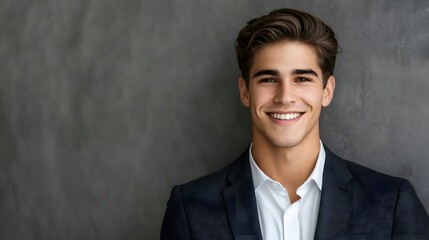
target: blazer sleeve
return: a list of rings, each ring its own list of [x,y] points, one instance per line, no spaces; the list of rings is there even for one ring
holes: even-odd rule
[[[181,193],[180,186],[174,186],[171,192],[170,199],[168,200],[167,207],[164,217],[161,229],[161,240],[186,240],[191,239],[189,231],[186,217],[183,205],[182,197]]]
[[[418,198],[414,189],[410,182],[407,180],[403,180],[399,190],[394,216],[393,229],[393,239],[397,240],[401,239],[405,239],[410,240],[410,239],[421,240],[429,240],[429,218],[427,213],[424,207]]]

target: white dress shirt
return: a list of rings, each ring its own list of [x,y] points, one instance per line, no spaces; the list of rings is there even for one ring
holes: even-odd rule
[[[251,151],[252,145],[249,150],[249,155],[252,175],[255,191],[259,221],[261,228],[262,235],[264,240],[312,240],[314,237],[319,209],[325,159],[325,151],[320,140],[320,150],[315,167],[306,181],[297,189],[296,193],[301,198],[292,204],[291,203],[287,191],[280,183],[269,178],[258,166],[254,160]]]

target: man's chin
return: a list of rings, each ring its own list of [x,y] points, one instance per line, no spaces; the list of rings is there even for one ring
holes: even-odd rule
[[[273,139],[270,143],[273,147],[280,148],[292,148],[298,145],[300,141],[297,139]]]

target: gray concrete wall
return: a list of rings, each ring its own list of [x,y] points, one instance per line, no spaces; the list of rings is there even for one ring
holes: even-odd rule
[[[322,115],[322,140],[341,156],[383,172],[411,179],[425,207],[429,209],[428,161],[429,111],[429,2],[424,0],[404,1],[344,1],[268,1],[246,0],[189,1],[85,0],[63,1],[54,0],[28,1],[1,0],[0,8],[0,239],[104,239],[158,239],[160,226],[171,186],[216,170],[234,159],[249,143],[250,127],[248,114],[239,101],[236,80],[239,74],[233,50],[233,42],[237,33],[247,20],[279,7],[292,7],[314,13],[333,27],[344,51],[338,58],[336,95],[333,103]]]

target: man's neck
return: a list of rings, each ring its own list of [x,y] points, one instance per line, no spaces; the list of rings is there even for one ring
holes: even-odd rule
[[[288,192],[292,203],[300,198],[296,194],[296,189],[303,184],[308,177],[309,177],[315,166],[320,149],[320,143],[318,131],[316,135],[310,136],[302,141],[298,145],[291,147],[281,147],[273,146],[268,140],[261,138],[253,138],[252,153],[253,157],[259,168],[270,178],[281,183],[283,187],[285,187]]]

